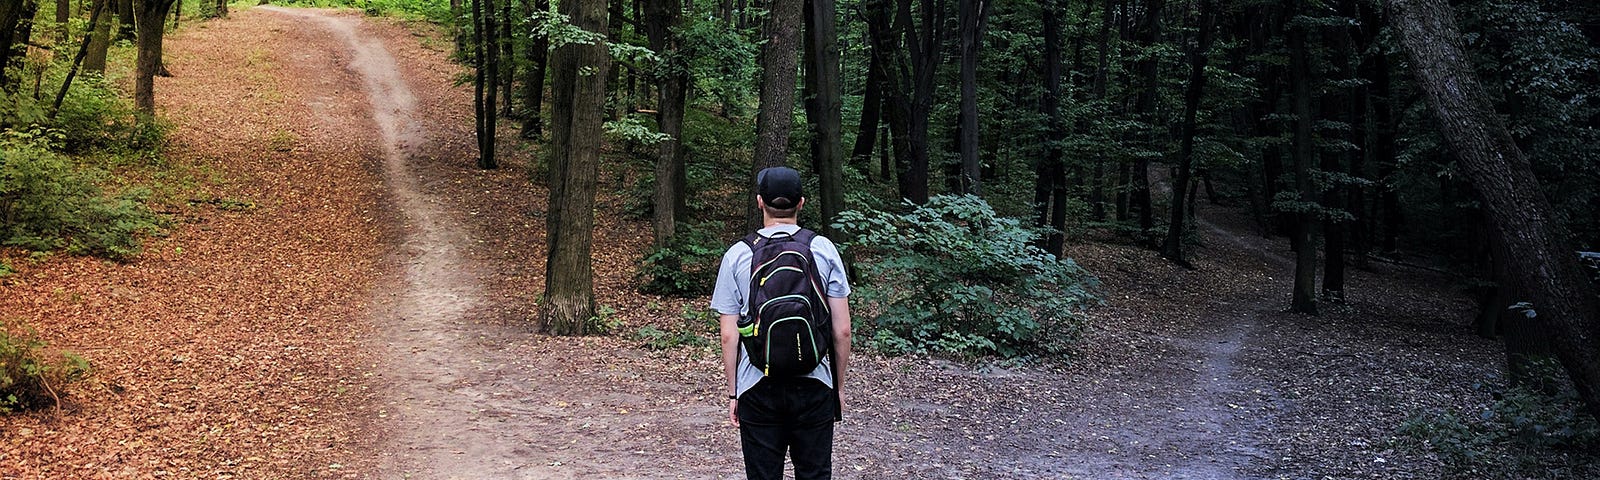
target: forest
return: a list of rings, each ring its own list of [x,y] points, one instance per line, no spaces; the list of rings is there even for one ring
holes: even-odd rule
[[[753,178],[766,167],[793,166],[806,180],[799,223],[837,242],[848,265],[860,372],[838,438],[834,472],[848,478],[1579,478],[1600,475],[1600,142],[1600,4],[1578,0],[278,0],[0,0],[0,477],[246,477],[715,478],[738,471],[738,435],[722,428],[715,315],[705,309],[725,250],[762,223]]]

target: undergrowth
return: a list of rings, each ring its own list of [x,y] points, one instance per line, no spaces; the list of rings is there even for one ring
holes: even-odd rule
[[[635,332],[635,337],[644,347],[655,350],[665,350],[681,347],[702,348],[709,347],[714,343],[710,339],[718,329],[718,318],[709,311],[696,308],[692,305],[685,305],[679,315],[680,324],[666,330],[648,325],[642,327]]]
[[[13,333],[7,325],[0,324],[0,414],[57,406],[67,386],[87,379],[92,370],[88,362],[81,357],[69,352],[60,352],[50,349],[46,343],[37,339],[31,332]]]
[[[935,352],[967,357],[993,355],[1012,357],[1028,354],[1040,345],[1066,345],[1079,334],[1083,322],[1077,313],[1097,299],[1091,291],[1097,281],[1070,259],[1059,259],[1033,245],[1042,232],[1023,226],[1021,221],[1000,216],[981,198],[969,196],[937,196],[905,213],[868,210],[843,212],[837,225],[851,240],[846,250],[857,259],[859,312],[875,314],[870,322],[857,322],[858,328],[869,329],[872,347],[889,354]]]
[[[1534,379],[1517,386],[1497,388],[1489,392],[1496,401],[1478,411],[1446,409],[1415,413],[1398,427],[1400,446],[1434,453],[1450,470],[1457,473],[1474,472],[1481,475],[1520,477],[1526,472],[1552,473],[1551,468],[1572,468],[1572,465],[1545,465],[1540,458],[1587,455],[1600,447],[1600,428],[1595,419],[1583,411],[1581,402],[1572,389],[1562,388],[1550,393],[1530,385],[1563,385],[1564,378],[1557,363],[1551,359],[1536,361],[1529,376]]]

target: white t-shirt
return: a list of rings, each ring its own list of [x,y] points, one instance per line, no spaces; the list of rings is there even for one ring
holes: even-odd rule
[[[749,307],[745,304],[748,300],[753,253],[747,244],[742,241],[731,246],[723,256],[710,306],[720,314],[745,316]],[[825,295],[831,298],[846,298],[851,292],[844,266],[836,245],[824,236],[816,235],[811,243],[814,262],[824,283]],[[740,348],[736,384],[736,395],[741,395],[763,378],[762,372],[751,364],[748,354]],[[820,365],[806,377],[817,379],[832,388],[834,384],[829,359],[824,357]],[[757,231],[762,237],[769,237],[780,232],[794,234],[800,230],[799,225],[774,225]]]

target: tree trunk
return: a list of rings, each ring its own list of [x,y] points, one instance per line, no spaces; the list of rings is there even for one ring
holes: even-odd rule
[[[1047,127],[1043,140],[1045,144],[1045,155],[1036,162],[1034,208],[1037,226],[1044,227],[1052,224],[1052,212],[1055,203],[1054,198],[1062,178],[1062,151],[1060,143],[1065,135],[1063,122],[1060,113],[1061,79],[1062,74],[1060,49],[1061,5],[1055,0],[1046,0],[1041,3],[1042,51],[1042,76],[1044,83],[1040,98],[1041,115],[1046,119]],[[1061,231],[1055,231],[1040,239],[1038,246],[1058,257],[1061,253]]]
[[[1153,212],[1149,174],[1151,154],[1161,149],[1156,136],[1156,125],[1161,124],[1156,117],[1158,92],[1160,86],[1159,63],[1153,55],[1138,61],[1138,68],[1142,86],[1136,100],[1136,110],[1145,124],[1144,143],[1147,153],[1137,157],[1131,173],[1133,182],[1132,201],[1139,212],[1139,223],[1141,231],[1147,234],[1153,229]],[[1146,49],[1153,49],[1160,40],[1161,14],[1166,0],[1148,0],[1140,28],[1141,42]]]
[[[760,109],[757,116],[757,135],[754,153],[753,171],[748,178],[755,179],[755,173],[765,168],[785,165],[787,160],[789,135],[792,123],[803,8],[803,0],[772,0],[767,21],[763,24],[763,37],[765,41],[761,48],[759,62],[762,69],[760,84]],[[755,205],[754,182],[745,182],[747,195],[743,197],[748,203],[746,219],[747,231],[760,228],[761,216]]]
[[[529,33],[532,37],[529,46],[524,53],[528,64],[523,81],[525,103],[520,134],[523,139],[532,139],[542,135],[543,121],[543,105],[548,53],[548,39],[545,35],[532,33],[530,24]],[[549,0],[522,0],[525,17],[531,17],[535,9],[540,12],[548,12],[550,8]]]
[[[989,0],[959,0],[958,8],[960,72],[960,89],[959,124],[957,142],[960,159],[960,175],[957,182],[957,193],[981,195],[981,161],[979,157],[979,127],[977,105],[977,74],[978,52],[983,29],[989,9],[993,2]]]
[[[1184,268],[1193,268],[1185,257],[1183,246],[1183,235],[1187,224],[1186,203],[1186,191],[1189,187],[1194,160],[1194,145],[1197,128],[1197,114],[1207,79],[1205,72],[1211,46],[1215,21],[1214,0],[1201,0],[1199,6],[1200,22],[1197,41],[1189,55],[1191,70],[1186,87],[1180,153],[1176,178],[1171,182],[1172,194],[1169,224],[1162,248],[1162,256]]]
[[[1094,78],[1093,93],[1095,100],[1103,104],[1108,102],[1107,87],[1110,73],[1109,54],[1111,46],[1112,32],[1111,27],[1115,20],[1113,0],[1105,0],[1101,13],[1102,17],[1098,38],[1097,65]],[[1093,180],[1089,196],[1092,218],[1098,222],[1106,219],[1105,196],[1105,164],[1107,160],[1104,155],[1094,155],[1091,176]]]
[[[934,106],[937,68],[942,57],[939,45],[943,35],[942,27],[945,22],[943,3],[939,0],[925,0],[922,4],[920,29],[912,29],[911,0],[900,0],[897,18],[906,36],[905,41],[912,59],[912,81],[908,141],[908,163],[900,174],[900,184],[902,196],[919,205],[926,203],[929,197],[929,159],[928,130],[931,111]]]
[[[1290,311],[1313,315],[1317,313],[1315,281],[1317,255],[1312,236],[1317,217],[1305,207],[1316,203],[1316,194],[1311,176],[1312,163],[1316,150],[1313,135],[1312,88],[1312,71],[1306,37],[1308,27],[1301,25],[1288,28],[1286,41],[1290,54],[1290,77],[1293,93],[1293,112],[1296,118],[1292,145],[1298,208],[1293,209],[1298,220],[1292,241],[1296,255],[1294,284]],[[1292,16],[1304,12],[1303,0],[1289,0],[1288,16]]]
[[[55,5],[55,21],[60,41],[59,44],[65,44],[68,39],[68,23],[71,17],[71,0],[56,0]]]
[[[479,0],[483,5],[483,34],[484,70],[485,83],[484,90],[484,106],[481,114],[484,116],[484,129],[479,138],[483,146],[476,166],[481,169],[492,169],[499,168],[496,153],[497,113],[497,101],[501,94],[500,79],[499,45],[501,38],[494,0]]]
[[[1350,222],[1343,219],[1341,213],[1348,213],[1346,198],[1348,185],[1334,181],[1322,195],[1321,205],[1327,212],[1322,223],[1322,236],[1324,240],[1323,256],[1324,264],[1321,291],[1323,297],[1332,301],[1342,301],[1344,297],[1345,271],[1345,253]],[[1351,66],[1351,58],[1360,54],[1354,50],[1347,26],[1335,26],[1326,30],[1325,36],[1333,61],[1334,74],[1341,80],[1354,80],[1355,71]],[[1321,100],[1323,118],[1335,121],[1348,121],[1355,107],[1351,90],[1341,88],[1337,89],[1329,88]],[[1342,148],[1326,148],[1321,154],[1320,170],[1325,173],[1338,173],[1346,171],[1346,157],[1352,153]],[[1352,143],[1360,141],[1346,134],[1349,130],[1332,129],[1322,135],[1324,143],[1331,144],[1341,141]],[[1354,18],[1354,12],[1340,11],[1348,18]],[[1348,2],[1341,2],[1341,10],[1348,6]]]
[[[222,18],[226,18],[229,13],[227,0],[216,0],[215,7],[215,16]]]
[[[664,246],[675,233],[678,216],[681,212],[686,181],[682,137],[688,79],[682,63],[674,63],[660,67],[657,76],[660,87],[658,91],[658,126],[667,139],[659,143],[654,171],[653,218],[654,246]],[[648,0],[645,7],[646,32],[651,48],[669,59],[677,59],[680,42],[673,30],[679,24],[683,9],[679,0]]]
[[[594,309],[592,250],[595,199],[607,74],[611,64],[605,45],[568,44],[557,49],[555,57],[552,108],[553,113],[549,209],[547,216],[548,251],[544,301],[541,305],[541,331],[558,335],[581,335],[591,332]],[[607,0],[568,0],[560,2],[560,12],[571,17],[573,26],[604,35],[607,28]]]
[[[841,137],[841,115],[840,60],[837,39],[835,0],[806,0],[807,54],[807,89],[809,93],[806,111],[808,121],[815,130],[811,145],[812,165],[819,184],[820,221],[818,231],[828,237],[839,238],[832,225],[843,206],[843,165]]]
[[[119,29],[116,38],[117,41],[127,40],[131,41],[136,38],[136,28],[137,20],[135,10],[135,4],[136,0],[114,0],[117,8],[117,17],[119,21]]]
[[[872,153],[874,149],[882,115],[884,85],[887,81],[879,54],[869,52],[868,65],[868,76],[863,97],[863,102],[856,140],[851,152],[850,163],[861,171],[869,182],[874,181],[870,166]],[[873,44],[869,37],[869,45]]]
[[[135,104],[137,109],[147,115],[154,115],[154,78],[162,67],[162,46],[165,14],[172,6],[174,0],[137,0],[137,54],[135,74]]]
[[[1516,291],[1526,294],[1539,323],[1549,330],[1558,358],[1571,377],[1590,414],[1600,419],[1600,301],[1584,272],[1551,205],[1544,196],[1527,158],[1514,142],[1500,117],[1495,113],[1464,52],[1450,6],[1439,0],[1391,0],[1392,20],[1419,86],[1438,122],[1443,137],[1457,155],[1464,174],[1478,190],[1504,249],[1517,253],[1506,258]]]
[[[13,57],[22,58],[13,53],[13,47],[16,40],[15,32],[23,16],[25,0],[0,0],[0,89],[13,92],[15,80],[6,76]],[[24,43],[28,39],[22,39]]]
[[[107,55],[109,47],[113,12],[114,14],[113,2],[108,1],[103,3],[99,10],[101,16],[99,21],[95,23],[88,51],[84,61],[83,68],[85,72],[91,72],[100,76],[104,76],[107,62]]]
[[[89,33],[85,35],[80,47],[73,59],[68,72],[49,112],[49,118],[54,119],[61,106],[66,95],[81,65],[88,53],[98,22],[102,22],[102,12],[105,8],[106,0],[95,0],[91,8],[90,22],[87,29]]]
[[[489,45],[488,26],[491,21],[486,14],[492,12],[492,6],[486,4],[489,0],[471,0],[472,18],[474,80],[475,136],[479,154],[476,163],[477,167],[483,169],[493,168],[494,158],[493,132],[492,128],[494,101],[490,85],[494,77],[488,61],[490,54],[494,49]]]
[[[500,115],[509,118],[517,118],[517,113],[514,109],[514,81],[516,70],[515,54],[514,27],[516,23],[513,17],[512,0],[499,0],[501,8],[496,30],[496,40],[499,45],[499,53],[496,57],[500,79],[498,83],[501,87],[499,96],[501,100]]]

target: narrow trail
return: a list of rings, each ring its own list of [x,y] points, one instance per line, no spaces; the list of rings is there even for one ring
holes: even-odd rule
[[[633,260],[648,241],[634,222],[615,219],[596,235],[617,240],[596,251],[598,299],[632,323],[604,337],[568,338],[534,335],[525,327],[542,270],[543,193],[516,161],[494,174],[466,168],[471,100],[449,82],[460,71],[440,49],[420,48],[427,36],[345,12],[256,6],[231,21],[269,16],[294,28],[271,30],[294,40],[290,71],[306,100],[331,135],[353,135],[385,190],[379,218],[391,229],[387,277],[378,281],[367,322],[376,334],[366,345],[379,360],[369,381],[379,393],[371,418],[377,478],[720,478],[740,472],[737,431],[728,426],[715,348],[643,349],[632,335],[638,328],[692,324],[705,301],[642,296],[632,289]],[[1306,338],[1325,333],[1321,323],[1301,323],[1280,313],[1290,263],[1273,243],[1246,235],[1241,223],[1205,208],[1200,213],[1199,271],[1182,270],[1119,238],[1071,245],[1068,252],[1105,281],[1106,305],[1089,311],[1089,331],[1069,356],[1035,361],[958,363],[927,356],[862,355],[853,370],[846,421],[838,425],[834,459],[836,478],[941,478],[1246,479],[1272,476],[1307,477],[1287,463],[1285,450],[1367,452],[1334,434],[1311,442],[1284,429],[1297,405],[1280,390],[1304,387],[1293,380],[1326,372],[1285,350],[1280,328],[1295,328]],[[623,218],[621,201],[597,208],[610,219]],[[607,171],[601,180],[622,189],[626,180]],[[1352,383],[1368,380],[1359,365],[1350,366]]]
[[[393,391],[380,417],[388,419],[390,439],[384,444],[383,477],[439,478],[514,478],[525,443],[505,433],[519,427],[496,413],[489,399],[516,393],[517,387],[485,379],[498,377],[498,365],[478,342],[487,332],[466,317],[483,303],[479,269],[464,252],[471,242],[460,221],[423,190],[407,161],[415,147],[427,144],[426,132],[415,122],[416,99],[380,36],[362,35],[363,21],[360,17],[332,16],[310,10],[263,7],[265,11],[297,18],[310,26],[330,32],[346,50],[349,71],[359,77],[384,149],[383,173],[391,198],[404,221],[403,241],[393,260],[403,265],[400,279],[390,288],[381,288],[373,323],[379,326],[381,347],[391,354],[383,370]]]

